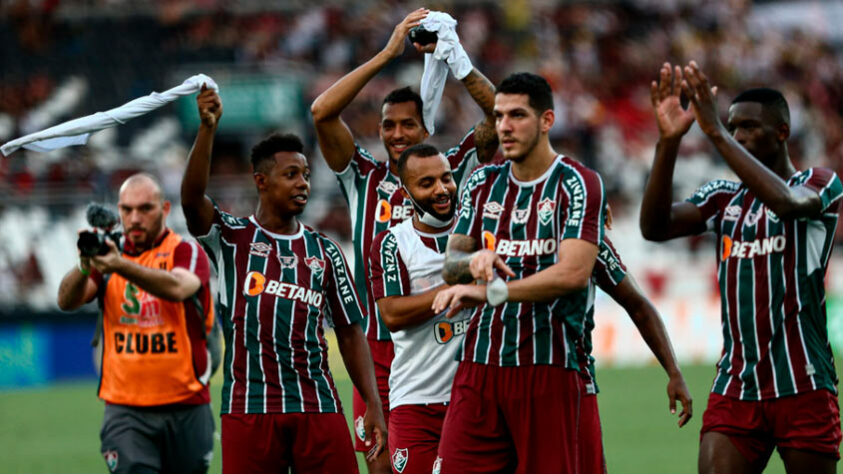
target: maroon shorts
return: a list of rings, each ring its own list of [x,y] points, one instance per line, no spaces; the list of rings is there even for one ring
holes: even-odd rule
[[[703,415],[702,435],[710,431],[726,434],[739,451],[752,463],[768,459],[775,447],[788,448],[823,453],[840,459],[839,448],[841,440],[841,428],[837,396],[826,389],[819,389],[809,392],[775,399],[758,401],[744,401],[712,393],[710,394],[707,408]]]
[[[422,405],[401,405],[391,410],[388,441],[393,472],[403,474],[430,474],[437,456],[437,451],[444,421],[447,410],[447,403]]]
[[[582,472],[578,465],[578,424],[583,387],[577,372],[556,366],[495,367],[469,362],[461,362],[455,376],[450,403],[445,420],[439,450],[441,461],[441,473],[486,473],[509,472],[521,473],[552,472]]]
[[[380,341],[367,339],[373,359],[376,379],[380,396],[384,411],[384,418],[388,428],[389,424],[389,379],[391,364],[394,358],[394,345],[392,341]],[[353,405],[352,410],[354,421],[354,429],[355,435],[354,450],[361,452],[367,452],[372,448],[365,446],[363,418],[366,410],[366,405],[355,386],[353,393]]]
[[[225,474],[253,473],[257,474],[285,472],[289,469],[298,473],[358,473],[357,462],[349,437],[347,421],[342,413],[294,413],[290,414],[223,414],[221,420],[222,456],[223,470]]]
[[[585,394],[584,388],[580,411],[579,436],[580,458],[580,472],[594,474],[607,472],[602,442],[602,431],[598,408],[597,398],[597,394]]]

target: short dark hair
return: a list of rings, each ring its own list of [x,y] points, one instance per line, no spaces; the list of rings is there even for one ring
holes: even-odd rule
[[[523,72],[512,74],[506,78],[497,86],[496,94],[523,94],[529,96],[529,105],[540,114],[547,110],[553,110],[554,108],[552,91],[548,82],[543,77],[530,73]]]
[[[396,89],[390,92],[384,99],[382,105],[389,104],[395,104],[409,102],[415,103],[417,111],[423,127],[424,127],[423,109],[423,102],[420,95],[407,86],[402,88]]]
[[[256,144],[251,151],[251,163],[255,172],[263,172],[272,167],[265,165],[270,162],[274,165],[273,156],[279,152],[293,152],[303,154],[303,144],[301,140],[297,135],[291,134],[273,134]]]
[[[404,150],[399,157],[397,163],[397,169],[398,175],[403,184],[404,181],[404,174],[406,170],[406,165],[410,157],[415,156],[420,157],[437,156],[440,152],[436,147],[428,144],[421,143],[412,146]]]
[[[744,102],[752,102],[761,104],[765,112],[774,112],[775,118],[789,125],[790,121],[789,107],[785,98],[781,92],[777,90],[769,88],[754,88],[743,91],[733,99],[732,104]]]

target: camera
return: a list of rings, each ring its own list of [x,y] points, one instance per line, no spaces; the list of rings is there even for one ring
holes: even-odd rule
[[[113,212],[100,204],[90,203],[86,210],[86,219],[89,225],[96,229],[93,231],[86,231],[80,232],[77,242],[77,247],[83,257],[90,257],[107,254],[109,250],[106,240],[110,240],[117,246],[118,250],[121,248],[121,232],[112,230],[118,225],[119,217]]]
[[[411,29],[409,33],[409,38],[411,43],[417,43],[423,46],[429,44],[434,43],[439,39],[436,33],[425,29],[420,26]]]

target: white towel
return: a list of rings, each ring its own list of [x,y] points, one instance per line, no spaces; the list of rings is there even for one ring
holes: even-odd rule
[[[212,78],[203,74],[199,74],[186,79],[182,84],[161,93],[154,92],[150,94],[131,101],[119,107],[72,120],[26,136],[8,142],[0,148],[0,152],[7,157],[21,147],[40,152],[45,152],[72,145],[82,145],[86,144],[91,133],[107,128],[113,127],[150,112],[163,106],[183,96],[193,94],[199,91],[203,84],[218,92],[218,86]]]
[[[420,92],[423,102],[423,115],[426,129],[432,135],[434,131],[435,116],[440,104],[449,68],[456,79],[461,80],[472,71],[473,67],[467,54],[460,43],[456,30],[457,21],[448,14],[442,12],[432,11],[420,23],[423,29],[437,33],[437,43],[433,54],[425,54],[425,65],[420,87]]]

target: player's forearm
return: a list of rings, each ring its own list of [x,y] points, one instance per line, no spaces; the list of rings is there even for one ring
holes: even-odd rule
[[[487,118],[491,118],[491,122],[494,123],[494,118],[495,86],[480,72],[475,68],[461,81],[473,99],[481,109]]]
[[[60,309],[66,311],[75,310],[87,302],[86,288],[87,288],[89,277],[83,274],[78,267],[73,267],[63,278],[58,289],[57,302]]]
[[[363,88],[392,58],[382,50],[368,61],[347,74],[321,94],[317,98],[311,105],[311,111],[314,123],[318,127],[320,122],[336,119],[358,94]]]
[[[577,271],[566,271],[557,264],[547,269],[534,274],[526,278],[507,282],[508,296],[508,302],[550,302],[567,294],[587,288],[591,272]]]
[[[640,219],[639,223],[642,234],[647,240],[666,240],[669,236],[671,208],[673,200],[672,189],[672,184],[675,165],[680,143],[680,138],[667,139],[663,138],[658,141],[652,169],[646,183],[641,206]]]
[[[446,284],[416,295],[391,297],[378,300],[377,302],[381,317],[386,327],[392,332],[398,331],[419,325],[431,319],[436,315],[431,308],[436,295],[440,291],[448,287]]]
[[[470,268],[472,253],[465,252],[458,250],[451,250],[450,247],[446,253],[446,258],[443,267],[442,276],[445,282],[450,285],[472,283],[474,280]]]
[[[164,270],[149,268],[121,258],[120,263],[115,270],[115,272],[148,293],[159,298],[169,301],[183,301],[191,296],[195,293],[196,288],[192,288],[171,272]]]
[[[367,406],[373,407],[382,405],[378,394],[373,362],[367,341],[359,324],[351,324],[351,325],[335,328],[335,333],[337,337],[338,346],[346,368],[352,382],[357,389]]]
[[[640,302],[637,307],[628,312],[630,316],[644,340],[666,372],[669,377],[681,376],[681,372],[677,363],[671,343],[665,327],[657,311],[648,300]]]
[[[181,204],[190,232],[195,235],[205,235],[210,228],[213,215],[213,205],[205,195],[209,179],[211,155],[216,127],[209,127],[203,124],[199,128],[193,147],[190,152],[181,187]]]
[[[768,207],[781,218],[789,219],[819,212],[819,199],[814,199],[817,205],[812,208],[808,199],[794,193],[784,180],[754,157],[742,146],[724,128],[716,133],[712,133],[708,136],[722,157],[740,179],[742,183]]]

